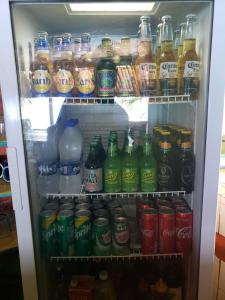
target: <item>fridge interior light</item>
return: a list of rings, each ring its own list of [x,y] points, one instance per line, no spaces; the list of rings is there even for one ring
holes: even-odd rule
[[[156,13],[155,12],[158,7],[159,6],[155,4],[155,2],[105,2],[97,2],[91,3],[86,2],[84,3],[75,3],[65,4],[66,9],[68,14],[72,15],[77,14],[109,14],[117,13],[115,14],[134,13],[144,13],[151,14]]]

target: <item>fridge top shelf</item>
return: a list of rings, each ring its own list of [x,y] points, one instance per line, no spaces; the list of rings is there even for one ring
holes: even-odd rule
[[[47,194],[47,198],[60,198],[58,199],[65,197],[86,197],[95,198],[93,197],[99,198],[103,197],[116,198],[125,198],[141,196],[150,196],[148,195],[157,196],[163,196],[172,195],[185,196],[185,191],[166,191],[164,192],[151,192],[147,193],[145,192],[125,193],[92,193],[94,194],[89,193],[69,194],[63,194],[55,193]]]
[[[139,260],[152,260],[164,258],[170,258],[168,259],[177,258],[183,258],[183,253],[179,253],[159,254],[150,254],[146,255],[139,253],[132,253],[128,255],[115,256],[117,255],[103,256],[76,256],[66,257],[58,256],[54,256],[50,258],[50,262],[73,262],[79,261],[83,262],[94,261],[98,262],[99,261],[110,261]]]

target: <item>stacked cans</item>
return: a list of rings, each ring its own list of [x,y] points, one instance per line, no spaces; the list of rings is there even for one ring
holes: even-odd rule
[[[130,253],[129,238],[129,232],[128,219],[121,205],[117,200],[94,198],[93,200],[86,198],[63,198],[57,199],[51,199],[45,206],[39,217],[40,222],[41,246],[43,255],[47,257],[58,255],[61,256],[88,256],[92,254],[96,256],[119,255],[126,255]]]
[[[158,197],[154,198],[138,198],[137,201],[136,211],[137,223],[141,242],[142,254],[153,254],[158,253],[165,254],[177,252],[188,254],[191,252],[192,238],[192,212],[187,205],[184,199],[173,196],[168,198],[162,198]]]

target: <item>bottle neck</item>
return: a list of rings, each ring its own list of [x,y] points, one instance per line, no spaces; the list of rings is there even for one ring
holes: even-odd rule
[[[190,51],[195,51],[196,47],[196,41],[193,37],[193,39],[184,39],[183,47],[183,51],[184,53]]]
[[[171,40],[164,40],[166,41],[162,41],[161,50],[161,52],[172,52],[173,50],[173,41]]]
[[[183,52],[183,45],[179,45],[178,48],[178,57],[182,56]]]
[[[139,46],[138,53],[139,57],[152,56],[152,45],[151,41],[141,41]]]
[[[143,151],[145,156],[151,156],[151,151],[152,153],[151,149],[151,145],[149,141],[148,141],[144,143]]]
[[[111,157],[116,157],[118,153],[117,149],[117,145],[114,143],[110,143],[108,147],[108,151],[106,152],[108,152],[108,156]]]
[[[134,151],[134,146],[133,145],[129,145],[127,142],[125,149],[125,153],[129,155],[132,155]]]

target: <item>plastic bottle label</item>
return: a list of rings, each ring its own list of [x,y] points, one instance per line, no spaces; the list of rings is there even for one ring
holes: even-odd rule
[[[160,64],[160,79],[176,79],[177,77],[177,63],[175,62],[163,62],[161,63]]]
[[[113,96],[114,94],[114,89],[116,77],[116,71],[114,70],[105,69],[97,71],[97,80],[98,92],[99,96]]]
[[[186,78],[186,77],[191,78],[199,78],[199,73],[200,65],[199,61],[186,61],[185,64],[184,72],[183,77]]]
[[[141,184],[142,190],[145,189],[143,190],[149,189],[149,191],[155,191],[156,189],[156,170],[153,168],[141,168]]]
[[[41,94],[44,94],[49,92],[51,87],[52,82],[51,79],[50,72],[49,74],[48,70],[35,70],[33,74],[32,80],[33,88],[34,92]]]
[[[90,67],[88,69],[88,67],[86,68],[78,68],[77,73],[77,88],[80,93],[84,95],[87,95],[93,93],[95,88],[94,75],[94,68]]]
[[[59,70],[56,75],[56,88],[59,93],[66,94],[72,91],[72,90],[74,86],[74,81],[73,76],[71,72],[72,71],[64,70]]]
[[[51,164],[49,164],[45,162],[39,162],[38,165],[38,171],[39,175],[46,176],[53,175],[57,173],[57,164],[56,162]]]
[[[60,165],[60,174],[66,176],[78,175],[80,172],[80,165],[81,165],[80,161],[76,161],[72,162],[67,162],[65,163],[61,162]]]
[[[86,182],[85,187],[86,191],[91,192],[98,192],[102,190],[102,168],[94,169],[89,169],[85,168],[85,178]]]
[[[156,78],[156,63],[141,63],[139,66],[139,72],[141,80],[155,80]]]

